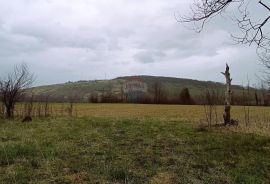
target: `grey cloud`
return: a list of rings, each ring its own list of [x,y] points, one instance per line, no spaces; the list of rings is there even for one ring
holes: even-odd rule
[[[18,25],[11,28],[11,33],[22,35],[30,37],[35,37],[41,43],[48,45],[48,47],[62,47],[83,48],[96,49],[102,45],[103,44],[105,44],[105,40],[103,35],[97,35],[96,33],[94,36],[91,29],[89,32],[71,29],[65,27],[57,24],[47,25],[42,24],[36,25],[31,25],[23,23],[25,24],[21,25]]]
[[[218,30],[214,31],[210,31],[212,34],[200,34],[200,35],[190,31],[184,30],[178,25],[173,24],[167,27],[159,27],[151,28],[143,30],[143,33],[137,33],[137,38],[136,42],[138,43],[137,48],[147,50],[149,53],[153,50],[159,50],[160,52],[167,53],[168,57],[173,57],[179,59],[181,59],[194,56],[194,55],[207,56],[211,57],[217,55],[219,50],[230,45],[228,45],[229,34],[224,31]]]
[[[15,34],[11,34],[1,29],[0,32],[0,57],[6,56],[10,56],[19,55],[23,53],[34,52],[40,50],[41,50],[46,46],[38,41],[36,38],[32,36],[28,36]]]
[[[166,55],[166,54],[160,51],[141,51],[139,52],[134,55],[134,59],[137,61],[141,63],[146,63],[144,64],[149,63],[160,62],[161,59],[167,56]]]
[[[15,64],[24,61],[37,73],[38,84],[64,82],[68,80],[93,79],[104,78],[104,74],[111,78],[123,75],[144,74],[196,78],[203,75],[210,80],[221,80],[217,77],[211,78],[209,72],[221,68],[226,60],[232,60],[231,67],[241,68],[237,60],[250,61],[254,58],[245,54],[246,50],[230,45],[230,28],[227,23],[221,24],[216,21],[207,25],[205,29],[200,35],[175,22],[174,15],[176,11],[184,12],[188,7],[189,0],[146,0],[142,1],[128,0],[115,0],[111,1],[103,0],[78,0],[74,1],[64,0],[51,1],[45,0],[14,0],[10,1],[0,0],[0,72],[2,73]],[[151,70],[144,65],[151,65]],[[250,65],[248,71],[253,70]]]

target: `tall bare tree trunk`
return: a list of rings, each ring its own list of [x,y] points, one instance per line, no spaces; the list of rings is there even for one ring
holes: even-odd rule
[[[225,76],[226,80],[226,84],[225,101],[225,107],[223,116],[224,120],[224,124],[226,125],[231,123],[231,113],[230,115],[231,107],[231,100],[232,96],[231,85],[232,78],[230,78],[230,75],[229,68],[228,64],[226,64],[226,68],[225,72],[220,72]]]
[[[6,117],[7,119],[12,118],[13,118],[14,112],[14,106],[10,105],[6,105]]]

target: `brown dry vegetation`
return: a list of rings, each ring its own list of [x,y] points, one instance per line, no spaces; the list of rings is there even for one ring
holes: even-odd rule
[[[74,103],[73,116],[80,117],[102,117],[125,118],[152,118],[165,119],[187,121],[196,126],[203,124],[207,125],[205,114],[204,107],[199,105],[160,105],[128,104],[92,104],[80,103],[75,105]],[[243,106],[232,106],[232,118],[239,120],[239,126],[235,127],[215,128],[222,131],[227,130],[243,132],[248,133],[254,133],[262,135],[268,135],[270,131],[270,107],[259,107],[253,106],[249,107],[249,123],[246,127],[245,116],[245,111]],[[70,116],[69,108],[70,104],[56,103],[51,103],[49,109],[47,113],[54,117],[65,116]],[[223,110],[223,106],[217,106],[218,123],[221,124],[223,120],[222,117]],[[32,115],[37,117],[37,110],[41,108],[39,103],[34,104]],[[19,104],[16,111],[17,115],[22,115],[24,106],[23,104]]]

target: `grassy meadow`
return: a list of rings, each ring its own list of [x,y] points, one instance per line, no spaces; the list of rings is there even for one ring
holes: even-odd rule
[[[72,118],[66,111],[70,104],[50,104],[50,117],[34,117],[33,121],[28,123],[21,123],[20,116],[13,120],[0,120],[1,139],[0,160],[0,183],[6,184],[21,183],[37,184],[42,183],[112,183],[116,184],[127,183],[150,183],[154,184],[179,183],[270,183],[270,107],[250,107],[249,125],[245,125],[244,107],[232,107],[233,118],[238,119],[240,124],[236,127],[221,127],[203,128],[205,124],[204,106],[156,105],[119,104],[74,104]],[[218,124],[221,120],[223,107],[217,107]],[[16,111],[19,116],[23,105],[19,104]]]

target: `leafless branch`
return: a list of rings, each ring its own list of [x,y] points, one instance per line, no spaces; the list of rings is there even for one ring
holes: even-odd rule
[[[27,65],[23,64],[21,65],[15,66],[13,72],[9,73],[6,79],[0,80],[0,99],[3,103],[5,107],[5,114],[7,118],[12,118],[13,116],[14,109],[16,101],[17,103],[23,95],[26,88],[30,86],[33,82],[34,78],[33,74],[30,73],[28,68]]]
[[[238,44],[245,44],[250,45],[255,44],[257,47],[257,53],[261,61],[269,72],[270,70],[270,34],[268,25],[270,21],[270,5],[269,0],[266,4],[263,0],[257,0],[258,7],[261,7],[266,10],[266,14],[261,17],[261,19],[257,20],[255,14],[250,14],[250,0],[194,0],[194,2],[191,6],[189,15],[185,17],[181,17],[176,21],[183,23],[198,23],[201,27],[196,31],[201,32],[204,27],[206,22],[210,20],[214,17],[218,15],[222,15],[229,6],[234,7],[239,14],[233,21],[235,21],[239,29],[239,33],[232,35],[233,40]],[[232,6],[233,3],[237,6]]]
[[[220,14],[228,7],[230,3],[238,1],[237,2],[240,0],[195,0],[190,8],[191,13],[187,16],[183,16],[178,19],[178,22],[186,23],[193,22],[199,22],[200,24],[200,26],[198,30],[196,31],[201,32],[206,22],[210,19]]]

